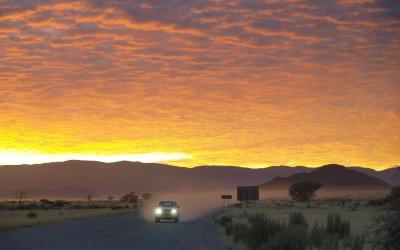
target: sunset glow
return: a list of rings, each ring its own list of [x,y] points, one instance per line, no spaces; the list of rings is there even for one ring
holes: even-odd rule
[[[38,1],[0,1],[0,165],[9,164],[38,163],[75,159],[79,160],[163,162],[188,167],[205,164],[237,165],[248,167],[261,167],[273,165],[302,165],[316,167],[330,162],[351,166],[358,165],[381,169],[400,164],[400,5],[394,1],[278,1],[272,0],[256,1],[225,0],[175,1],[60,1],[44,0]]]

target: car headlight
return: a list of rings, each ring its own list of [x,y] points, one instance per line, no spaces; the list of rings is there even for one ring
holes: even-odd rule
[[[155,213],[155,214],[160,215],[162,213],[162,209],[160,208],[156,208]]]
[[[171,212],[172,214],[176,214],[177,212],[177,210],[176,209],[172,209]]]

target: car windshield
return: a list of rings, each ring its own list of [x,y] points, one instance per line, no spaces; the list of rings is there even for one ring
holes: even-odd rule
[[[160,201],[159,204],[159,206],[168,207],[176,207],[177,205],[178,204],[174,201]]]

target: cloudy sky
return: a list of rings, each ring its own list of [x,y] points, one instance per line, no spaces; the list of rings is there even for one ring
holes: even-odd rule
[[[202,164],[224,164],[254,167],[285,164],[316,166],[328,163],[366,166],[380,169],[399,164],[400,142],[400,2],[387,0],[287,1],[269,0],[140,0],[102,1],[0,0],[0,164],[34,163],[74,158],[109,161],[120,160],[133,160],[165,162],[189,167]]]

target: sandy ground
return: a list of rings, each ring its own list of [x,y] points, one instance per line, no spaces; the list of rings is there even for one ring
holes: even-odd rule
[[[128,213],[132,211],[132,209],[128,209],[114,210],[107,208],[102,209],[64,209],[42,210],[32,210],[38,216],[34,218],[28,218],[26,215],[32,211],[26,210],[16,210],[12,211],[6,210],[0,210],[0,231],[5,231],[14,229],[22,227],[26,227],[44,224],[54,223],[63,221],[80,219],[84,218],[88,218],[111,215],[121,214]]]

